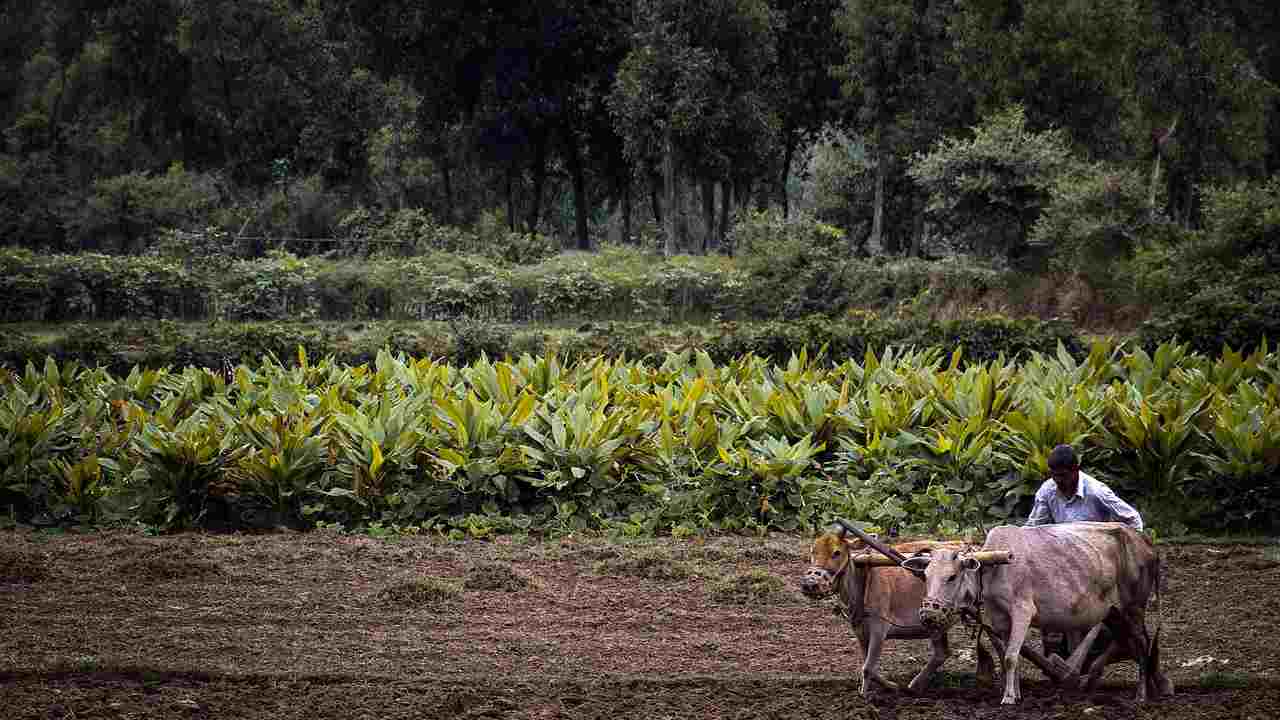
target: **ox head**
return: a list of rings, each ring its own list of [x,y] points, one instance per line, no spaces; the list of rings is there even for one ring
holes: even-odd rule
[[[811,563],[800,582],[801,591],[810,599],[818,599],[829,596],[835,591],[837,582],[849,566],[850,554],[857,549],[851,541],[846,538],[846,532],[843,527],[838,527],[824,533],[815,539],[811,549]]]
[[[969,552],[938,548],[928,557],[909,558],[905,565],[909,568],[925,570],[925,598],[922,602],[920,613],[922,623],[928,627],[947,627],[956,619],[957,611],[976,607],[980,600],[981,587],[980,580],[981,563]]]

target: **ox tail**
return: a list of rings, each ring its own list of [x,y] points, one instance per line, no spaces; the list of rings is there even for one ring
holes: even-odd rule
[[[1156,630],[1150,641],[1146,661],[1145,675],[1149,686],[1149,691],[1156,697],[1171,696],[1175,692],[1173,684],[1160,670],[1160,638],[1162,627],[1163,604],[1164,599],[1161,593],[1163,581],[1163,557],[1157,553],[1155,558],[1154,567],[1155,571],[1153,592],[1156,614]]]

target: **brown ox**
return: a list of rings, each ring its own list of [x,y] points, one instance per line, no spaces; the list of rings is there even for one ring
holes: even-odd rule
[[[988,615],[998,640],[1003,640],[1004,704],[1015,704],[1021,698],[1017,665],[1028,628],[1034,624],[1044,631],[1079,634],[1104,621],[1114,634],[1110,647],[1088,668],[1090,686],[1097,681],[1108,662],[1127,656],[1138,660],[1137,700],[1144,701],[1149,684],[1154,695],[1172,694],[1172,686],[1159,670],[1157,642],[1150,639],[1145,626],[1145,609],[1159,582],[1159,561],[1148,538],[1120,523],[1083,522],[1032,527],[999,526],[989,532],[983,550],[1012,550],[1014,559],[1007,565],[985,566],[967,553],[948,548],[933,551],[926,568],[927,595],[920,612],[923,622],[932,627],[947,627],[957,611],[982,609]]]
[[[909,691],[921,692],[949,654],[946,628],[927,628],[921,624],[919,610],[924,597],[924,583],[910,572],[896,566],[870,568],[851,563],[852,554],[868,550],[862,541],[846,538],[842,530],[822,534],[814,541],[811,552],[811,564],[800,583],[802,593],[813,599],[825,598],[836,591],[849,612],[848,616],[864,657],[861,672],[861,694],[867,696],[871,680],[890,690],[899,689],[897,684],[884,678],[879,671],[879,661],[885,639],[928,639],[931,643],[931,653],[927,664],[909,683]],[[918,541],[893,545],[894,549],[907,556],[940,548],[959,548],[964,544],[929,541]],[[983,649],[979,647],[979,675],[991,676],[990,666],[983,669],[981,659],[991,664]]]

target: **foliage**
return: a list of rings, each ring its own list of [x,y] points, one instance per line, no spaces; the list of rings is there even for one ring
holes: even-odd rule
[[[1175,339],[1186,342],[1201,353],[1219,353],[1226,347],[1252,352],[1264,339],[1280,337],[1277,310],[1280,306],[1280,285],[1275,280],[1280,261],[1275,240],[1280,229],[1280,181],[1274,178],[1267,181],[1212,188],[1204,192],[1206,225],[1202,231],[1175,236],[1174,242],[1158,242],[1139,255],[1139,288],[1157,303],[1152,316],[1141,329],[1141,340],[1147,348]]]
[[[1121,261],[1129,259],[1145,239],[1149,225],[1156,219],[1148,203],[1146,178],[1136,170],[1128,171],[1101,163],[1091,165],[1075,164],[1056,177],[1049,188],[1050,199],[1031,231],[1029,242],[1052,248],[1054,261],[1060,268],[1105,278],[1107,271]],[[1109,278],[1113,284],[1121,279]]]
[[[740,265],[747,274],[750,287],[755,291],[748,298],[755,315],[775,314],[784,317],[797,317],[816,312],[835,311],[848,306],[851,291],[845,258],[847,247],[845,233],[840,229],[798,214],[786,219],[777,211],[749,211],[731,227],[726,244],[740,254]]]
[[[576,254],[548,257],[537,264],[515,267],[481,256],[432,252],[412,258],[318,258],[274,250],[261,258],[222,262],[214,248],[169,237],[167,254],[136,257],[99,255],[37,255],[24,250],[0,250],[0,288],[12,301],[0,309],[0,319],[11,322],[138,319],[213,320],[470,320],[478,322],[540,322],[665,320],[678,321],[793,319],[817,312],[837,317],[851,309],[898,310],[913,316],[957,314],[1007,303],[1018,280],[1010,273],[976,261],[847,260],[842,231],[799,214],[785,221],[776,213],[753,213],[734,226],[731,235],[745,247],[739,258],[683,257],[661,262],[635,249],[610,248],[593,255]]]
[[[144,171],[96,180],[78,221],[76,232],[84,248],[117,247],[136,251],[153,243],[161,228],[187,227],[200,222],[219,199],[213,177],[186,171],[180,163],[174,163],[164,175],[152,176]]]
[[[982,123],[972,128],[972,137],[968,139],[948,137],[938,141],[928,153],[918,153],[913,156],[908,174],[929,193],[928,212],[962,243],[981,253],[1018,256],[1030,230],[1049,200],[1049,191],[1056,178],[1070,165],[1070,150],[1067,135],[1060,130],[1032,131],[1027,126],[1024,107],[1011,105],[986,117]]]
[[[1277,520],[1270,484],[1280,453],[1273,445],[1280,401],[1280,365],[1270,351],[1207,358],[1178,345],[1163,345],[1151,354],[1103,342],[1076,356],[1063,347],[1024,358],[966,359],[963,351],[885,349],[833,362],[802,350],[780,363],[749,354],[718,362],[708,352],[683,349],[646,362],[593,357],[562,363],[554,354],[452,364],[380,351],[369,363],[351,366],[298,349],[287,365],[274,359],[220,370],[133,370],[126,376],[54,362],[0,374],[0,466],[6,503],[21,522],[136,521],[159,530],[195,527],[302,527],[321,522],[378,533],[429,530],[464,536],[535,530],[556,534],[606,528],[629,535],[818,527],[835,514],[927,531],[953,531],[1022,516],[1046,471],[1045,459],[1054,445],[1066,441],[1081,451],[1087,470],[1104,478],[1147,514],[1193,527],[1267,529]]]

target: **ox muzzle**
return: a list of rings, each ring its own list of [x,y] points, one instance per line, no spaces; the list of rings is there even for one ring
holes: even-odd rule
[[[954,603],[944,602],[930,596],[922,601],[919,615],[922,623],[925,627],[946,629],[953,624],[957,616],[957,609]]]
[[[800,582],[800,588],[803,594],[812,599],[820,599],[830,596],[835,590],[835,581],[838,574],[818,566],[812,566],[806,571]]]

